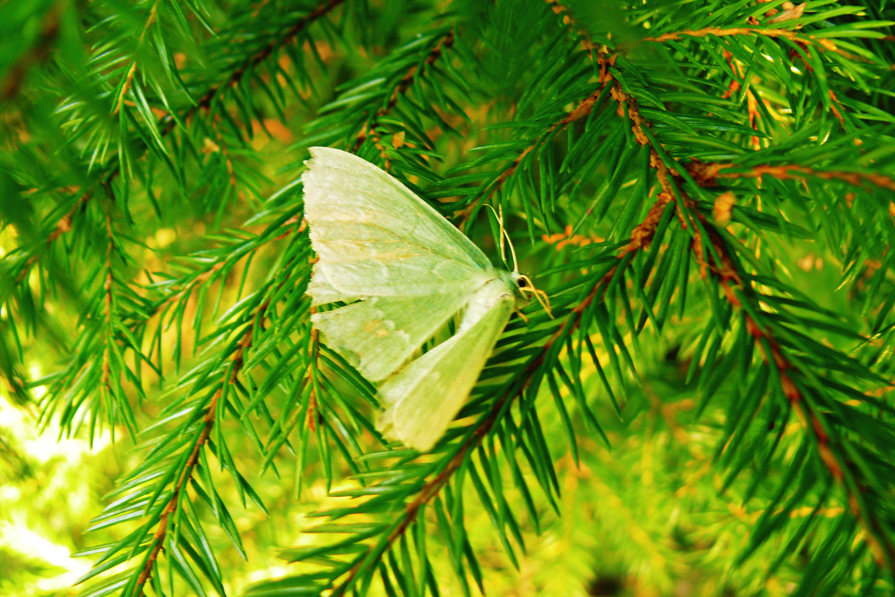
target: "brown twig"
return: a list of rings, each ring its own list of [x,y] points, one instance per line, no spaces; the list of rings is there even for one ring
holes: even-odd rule
[[[46,240],[45,247],[51,246],[53,242],[63,234],[71,230],[73,217],[78,210],[82,210],[86,204],[89,198],[88,193],[84,193],[75,204],[57,223],[55,227]],[[21,271],[16,278],[16,284],[20,283],[27,275],[32,267],[39,259],[38,254],[32,254],[26,261]]]
[[[107,237],[108,242],[106,260],[107,258],[107,270],[106,279],[104,283],[104,290],[105,316],[107,329],[106,331],[105,346],[103,354],[102,373],[102,389],[111,395],[111,390],[109,382],[110,374],[110,342],[114,341],[112,318],[113,304],[113,267],[112,260],[114,245],[114,237],[112,229],[111,214],[107,213],[106,217]]]
[[[259,328],[266,316],[266,311],[270,304],[268,299],[261,305],[255,315],[254,324],[246,330],[231,360],[232,366],[228,368],[229,376],[221,382],[221,386],[213,396],[205,410],[204,425],[193,446],[190,454],[174,488],[173,492],[161,515],[158,525],[152,539],[152,547],[134,586],[132,597],[142,597],[143,589],[151,574],[158,556],[164,548],[164,542],[168,531],[170,515],[176,512],[180,496],[186,483],[190,479],[203,447],[207,443],[214,425],[217,405],[224,392],[224,384],[234,385],[245,363],[246,352],[252,347],[254,330]]]
[[[736,173],[732,172],[728,173],[723,172],[724,169],[736,167],[732,164],[717,164],[717,178],[756,178],[767,176],[781,180],[793,179],[802,180],[813,177],[831,181],[838,180],[854,186],[862,186],[866,183],[895,192],[895,178],[873,173],[865,173],[816,170],[812,168],[798,165],[762,165],[756,166],[745,172]]]
[[[319,332],[318,328],[312,326],[310,333],[311,353],[311,360],[310,377],[311,387],[308,400],[307,419],[308,428],[312,432],[316,432],[316,428],[318,413],[318,402],[317,393],[319,386],[319,382],[317,378],[319,367]],[[310,310],[311,316],[316,312],[316,308],[311,305]]]
[[[317,6],[314,10],[298,20],[284,35],[244,61],[225,81],[218,85],[210,88],[195,104],[181,116],[184,121],[189,120],[198,110],[208,110],[215,97],[224,89],[236,85],[246,71],[262,62],[272,55],[274,51],[289,43],[301,32],[307,28],[315,21],[345,2],[345,0],[330,0]],[[161,132],[163,136],[169,133],[176,125],[176,120],[169,115],[161,120],[159,124],[166,126]]]
[[[411,86],[416,76],[423,73],[424,68],[433,64],[449,49],[453,46],[455,39],[455,31],[449,30],[430,52],[420,69],[415,65],[408,70],[392,92],[388,104],[380,108],[363,128],[357,133],[355,141],[351,149],[351,153],[356,153],[368,137],[378,139],[375,130],[381,117],[387,114],[396,106],[399,99]],[[383,148],[377,143],[378,147],[385,158]],[[386,157],[386,165],[389,162]]]
[[[42,63],[47,59],[60,31],[60,7],[58,3],[54,3],[46,13],[41,23],[41,31],[33,47],[23,53],[15,63],[7,69],[7,75],[0,85],[0,96],[5,101],[9,101],[17,95],[28,72],[32,70],[36,64]]]
[[[801,35],[794,31],[786,29],[767,29],[748,27],[725,28],[715,27],[708,27],[697,30],[685,30],[667,33],[652,37],[646,37],[641,41],[660,43],[677,40],[683,37],[706,37],[710,36],[723,37],[762,35],[773,38],[785,38],[795,43],[811,44],[824,50],[833,52],[850,59],[858,58],[850,53],[838,48],[830,38],[819,38],[808,35]]]
[[[483,200],[487,202],[502,187],[509,177],[513,175],[523,159],[541,143],[542,139],[550,136],[558,128],[562,132],[568,125],[589,115],[600,96],[605,85],[601,83],[592,94],[580,102],[560,120],[556,122],[543,134],[541,138],[521,152],[510,165],[506,167],[496,179],[489,184],[483,192],[464,209],[458,223],[459,228],[467,223],[477,207]]]
[[[138,63],[136,58],[134,58],[119,92],[115,108],[112,112],[113,116],[118,114],[120,110],[125,97],[131,87]],[[158,0],[156,0],[149,12],[149,15],[137,42],[137,50],[138,52],[145,39],[146,34],[155,22],[157,17],[157,8]]]

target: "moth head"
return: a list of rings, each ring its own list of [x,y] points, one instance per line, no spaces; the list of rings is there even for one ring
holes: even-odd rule
[[[549,299],[546,292],[535,287],[532,281],[527,275],[521,274],[517,271],[510,272],[510,277],[515,286],[515,293],[517,300],[517,306],[522,306],[518,303],[527,304],[533,295],[551,318],[553,317],[550,306]]]
[[[500,234],[499,243],[502,262],[506,263],[503,240],[505,238],[509,247],[513,263],[513,270],[510,274],[510,278],[513,284],[517,310],[524,320],[525,318],[520,309],[529,302],[530,296],[534,296],[551,318],[553,317],[546,292],[536,288],[529,277],[518,272],[518,262],[512,241],[504,226],[502,204],[499,213],[491,206],[487,205],[495,215],[499,225]]]

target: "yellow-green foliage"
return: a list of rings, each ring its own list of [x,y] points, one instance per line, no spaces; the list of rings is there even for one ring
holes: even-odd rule
[[[892,334],[895,282],[895,4],[877,1],[483,0],[40,0],[0,4],[0,594],[14,597],[64,595],[520,595],[753,596],[892,595],[895,566],[895,483]],[[448,432],[427,455],[386,440],[376,431],[377,389],[313,331],[307,289],[315,257],[304,218],[302,172],[312,145],[346,150],[390,172],[463,232],[501,269],[517,264],[549,298],[551,314],[535,299],[511,318],[467,403]],[[450,322],[424,348],[454,333]]]

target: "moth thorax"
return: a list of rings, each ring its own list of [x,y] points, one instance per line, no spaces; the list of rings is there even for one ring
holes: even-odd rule
[[[515,285],[510,283],[501,277],[498,277],[490,280],[476,292],[469,301],[460,323],[459,330],[462,330],[474,324],[478,321],[494,306],[501,301],[515,298],[514,291]]]

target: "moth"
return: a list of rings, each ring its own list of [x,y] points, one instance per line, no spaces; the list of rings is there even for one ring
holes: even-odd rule
[[[536,293],[526,275],[494,268],[481,250],[439,213],[392,176],[355,155],[331,148],[313,147],[303,177],[305,218],[308,223],[311,242],[318,259],[307,291],[314,306],[346,303],[331,310],[314,313],[311,318],[322,342],[356,368],[367,380],[379,384],[377,398],[385,408],[376,425],[381,434],[423,452],[431,450],[465,403],[497,341],[513,312],[527,302],[527,293]],[[460,321],[453,336],[415,359],[418,349],[456,317]]]

